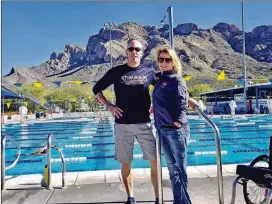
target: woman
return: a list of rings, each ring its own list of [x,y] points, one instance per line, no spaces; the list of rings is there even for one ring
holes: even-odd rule
[[[170,177],[174,199],[174,204],[192,204],[187,190],[187,185],[188,183],[186,169],[187,150],[190,134],[190,130],[186,114],[188,108],[188,104],[194,108],[198,106],[197,102],[193,99],[189,100],[189,96],[186,84],[181,75],[181,65],[178,57],[174,50],[168,47],[163,47],[158,50],[157,56],[158,66],[160,72],[156,74],[158,78],[158,80],[153,91],[153,102],[155,125],[161,140],[163,151],[166,159]]]

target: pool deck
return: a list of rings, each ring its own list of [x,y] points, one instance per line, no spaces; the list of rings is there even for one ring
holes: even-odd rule
[[[119,170],[111,170],[109,171],[96,171],[74,172],[68,172],[65,177],[66,183],[66,187],[61,189],[61,173],[56,173],[52,174],[52,190],[48,190],[40,186],[40,182],[42,178],[42,174],[37,174],[17,176],[6,176],[6,190],[2,192],[2,204],[30,204],[77,203],[123,203],[126,199],[126,195]],[[189,182],[189,193],[194,204],[214,204],[219,203],[217,188],[216,165],[210,165],[206,166],[191,166],[187,167]],[[154,196],[153,189],[150,180],[150,169],[147,168],[143,169],[133,169],[135,198],[137,199],[137,203],[152,203]],[[236,164],[222,165],[223,172],[225,203],[230,203],[231,195],[232,183],[235,177]],[[172,198],[171,185],[168,178],[168,172],[167,168],[163,168],[163,181],[164,203],[171,203]],[[237,193],[236,204],[244,204],[242,192],[242,185],[237,185]]]

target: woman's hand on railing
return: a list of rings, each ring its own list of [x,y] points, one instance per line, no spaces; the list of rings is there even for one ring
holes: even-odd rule
[[[191,107],[194,111],[198,106],[199,108],[199,106],[198,102],[194,99],[193,98],[189,98],[188,100],[188,104],[190,108]]]

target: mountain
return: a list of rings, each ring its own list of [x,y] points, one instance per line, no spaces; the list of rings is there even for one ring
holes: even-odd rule
[[[221,70],[225,70],[226,76],[231,79],[242,78],[242,31],[234,25],[223,23],[219,23],[212,28],[208,29],[200,29],[196,24],[190,23],[178,24],[174,29],[174,36],[175,48],[181,59],[183,70],[183,74],[192,75],[194,79],[212,79],[216,80],[216,76]],[[99,79],[110,67],[110,29],[101,28],[99,33],[90,37],[85,49],[75,44],[66,45],[62,53],[53,52],[47,61],[38,66],[27,68],[13,67],[8,75],[4,76],[3,80],[11,84],[18,83],[32,83],[35,81],[40,81],[46,84],[55,81],[64,81],[73,80],[90,81]],[[143,62],[145,65],[156,67],[156,48],[161,45],[168,44],[169,26],[165,25],[160,28],[154,26],[140,25],[132,22],[128,22],[120,25],[111,31],[112,43],[112,54],[114,66],[124,63],[126,59],[125,53],[126,43],[129,38],[136,38],[140,40],[145,48]],[[246,50],[247,74],[249,78],[253,78],[257,75],[267,75],[272,73],[272,25],[263,25],[255,28],[250,32],[246,33]]]

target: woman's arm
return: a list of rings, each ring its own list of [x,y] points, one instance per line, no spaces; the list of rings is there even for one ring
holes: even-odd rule
[[[178,77],[170,84],[172,84],[172,88],[175,100],[174,113],[174,117],[172,118],[176,126],[179,127],[182,125],[182,121],[184,120],[184,116],[187,111],[188,107],[188,100],[189,96],[187,88],[186,83],[184,80],[179,77]]]
[[[198,102],[194,99],[193,98],[189,98],[188,100],[188,104],[194,111],[196,107],[200,107],[199,106]]]

